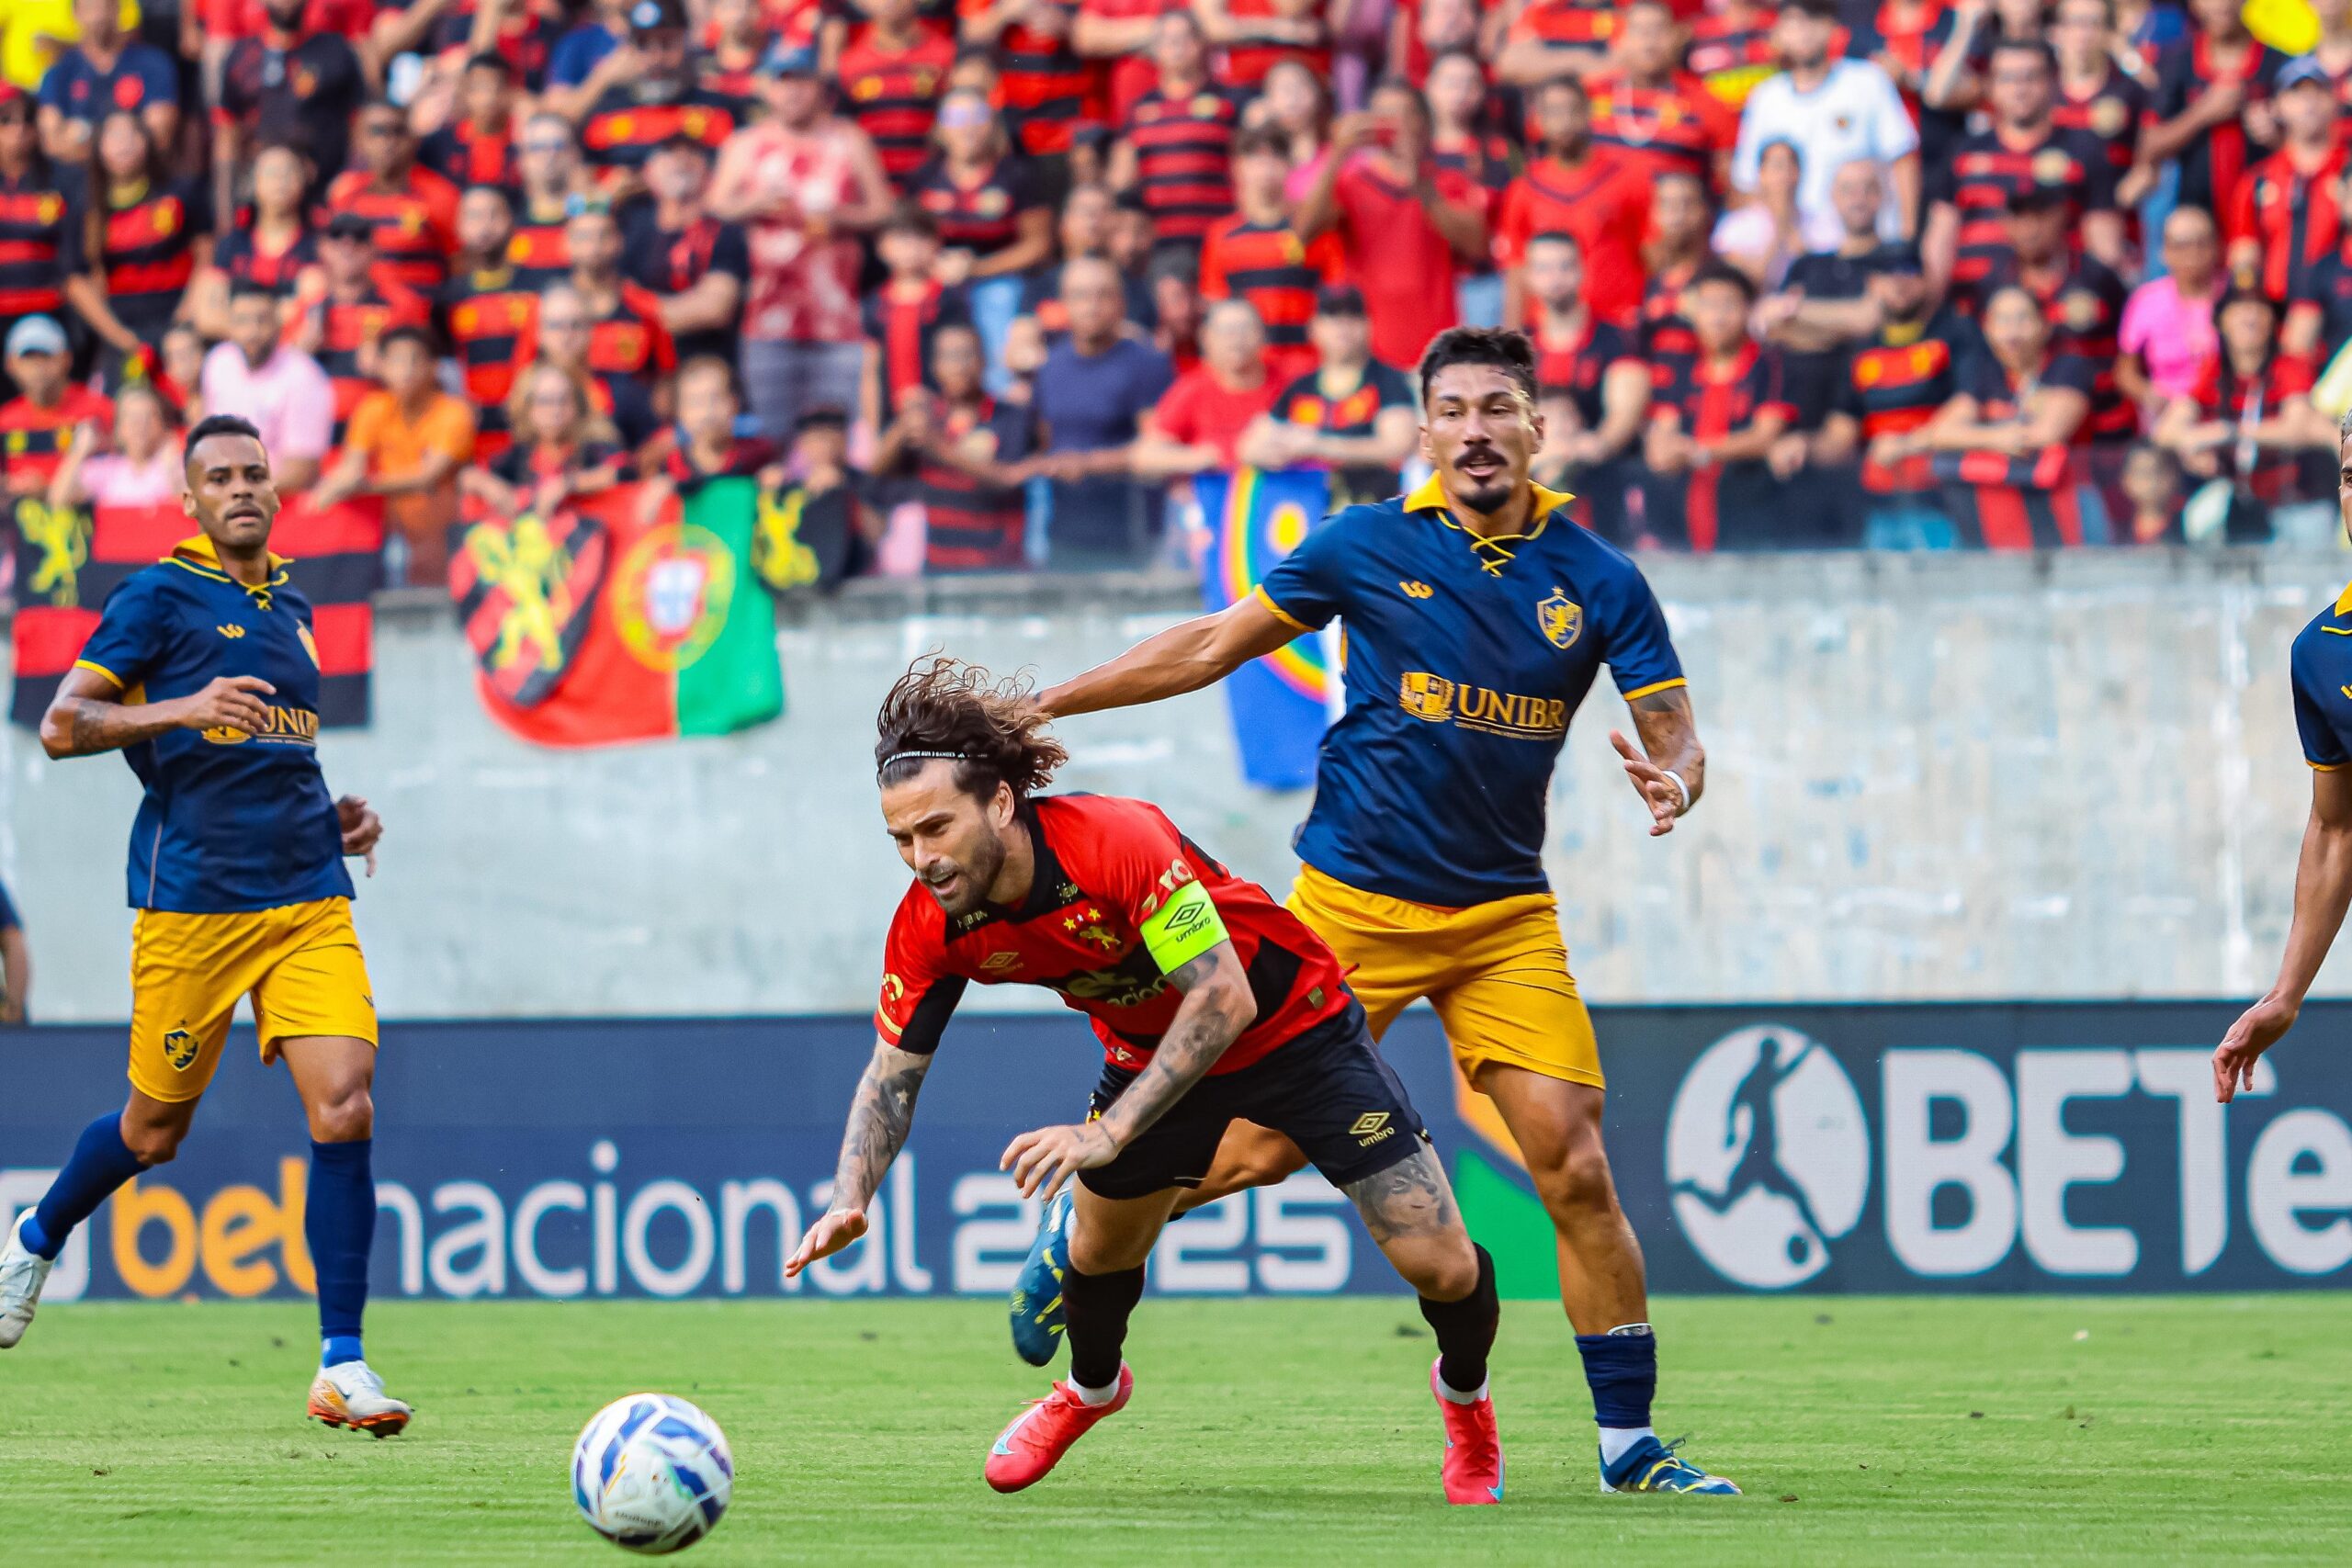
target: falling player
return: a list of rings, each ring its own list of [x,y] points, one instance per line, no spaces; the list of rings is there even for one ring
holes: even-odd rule
[[[1316,800],[1296,843],[1303,864],[1288,907],[1337,953],[1379,1034],[1411,1000],[1430,998],[1465,1082],[1493,1101],[1555,1225],[1562,1292],[1594,1400],[1604,1490],[1728,1495],[1737,1487],[1678,1458],[1650,1427],[1657,1366],[1640,1247],[1618,1202],[1602,1139],[1603,1080],[1591,1021],[1570,973],[1542,859],[1548,787],[1569,720],[1605,662],[1631,711],[1641,746],[1610,736],[1660,835],[1701,795],[1704,763],[1681,671],[1655,597],[1631,560],[1560,513],[1571,498],[1532,483],[1528,469],[1543,441],[1531,343],[1520,333],[1458,327],[1434,338],[1418,370],[1430,479],[1408,496],[1346,508],[1275,568],[1255,592],[1223,612],[1182,624],[1039,696],[1043,712],[1062,716],[1147,703],[1201,688],[1338,616],[1348,633],[1345,712],[1322,742]],[[1302,1160],[1277,1130],[1238,1122],[1189,1205],[1287,1177]],[[1033,1361],[1051,1357],[1052,1276],[1060,1256],[1052,1213],[1015,1297],[1015,1340]]]
[[[370,874],[382,824],[361,798],[330,798],[315,753],[320,673],[310,606],[267,545],[280,502],[255,426],[219,414],[199,422],[186,442],[184,509],[201,531],[118,588],[40,725],[43,749],[57,760],[120,750],[146,790],[133,830],[129,878],[134,923],[129,1103],[91,1122],[43,1199],[20,1217],[0,1248],[0,1349],[17,1344],[32,1320],[43,1283],[70,1234],[123,1183],[174,1157],[214,1073],[238,998],[251,994],[264,1063],[284,1060],[305,1109],[312,1141],[303,1230],[315,1273],[323,1351],[308,1413],[323,1423],[391,1436],[411,1417],[364,1361],[361,1329],[376,1211],[371,1156],[376,1013],[348,907],[354,890],[343,857],[366,855]]]
[[[2271,989],[2235,1020],[2213,1055],[2216,1100],[2227,1103],[2240,1089],[2252,1089],[2258,1061],[2291,1027],[2352,903],[2352,587],[2348,587],[2300,632],[2291,648],[2290,671],[2297,727],[2312,781],[2312,805],[2298,861],[2291,922],[2279,971]],[[2352,412],[2339,423],[2339,507],[2346,527],[2352,530]]]
[[[888,935],[874,1054],[853,1100],[830,1209],[810,1226],[786,1267],[792,1276],[865,1235],[865,1210],[906,1138],[923,1078],[967,982],[1041,984],[1090,1017],[1107,1057],[1087,1122],[1038,1129],[1014,1139],[1002,1157],[1024,1194],[1052,1198],[1076,1179],[1065,1295],[1070,1372],[999,1435],[983,1467],[990,1486],[1008,1493],[1040,1481],[1090,1427],[1125,1407],[1135,1382],[1120,1354],[1149,1254],[1182,1189],[1206,1175],[1227,1126],[1238,1117],[1280,1131],[1354,1201],[1375,1243],[1419,1295],[1441,1352],[1430,1373],[1447,1439],[1440,1474],[1450,1503],[1498,1503],[1505,1477],[1486,1370],[1498,1315],[1492,1259],[1470,1240],[1418,1114],[1372,1045],[1365,1017],[1329,950],[1256,886],[1234,877],[1146,802],[1101,796],[1037,797],[1065,756],[1021,688],[950,660],[922,660],[892,690],[881,709],[876,760],[885,823],[916,881],[900,902]]]

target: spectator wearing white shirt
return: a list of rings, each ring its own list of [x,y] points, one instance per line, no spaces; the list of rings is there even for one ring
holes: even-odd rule
[[[1736,191],[1753,197],[1758,188],[1763,149],[1779,141],[1795,147],[1803,168],[1796,206],[1802,220],[1833,231],[1838,224],[1830,188],[1837,170],[1857,160],[1874,160],[1888,173],[1889,197],[1881,215],[1881,234],[1887,239],[1914,237],[1921,188],[1917,132],[1896,87],[1883,67],[1866,61],[1831,59],[1830,47],[1838,17],[1837,0],[1790,0],[1772,25],[1772,44],[1787,69],[1756,86],[1744,107],[1731,175]]]

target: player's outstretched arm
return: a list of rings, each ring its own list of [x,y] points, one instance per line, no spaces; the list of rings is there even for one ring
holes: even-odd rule
[[[253,676],[220,677],[189,696],[148,704],[124,704],[120,686],[99,671],[83,665],[69,671],[41,721],[40,732],[44,750],[52,760],[94,755],[136,744],[178,728],[233,728],[257,734],[267,727],[267,709],[261,698],[275,693],[271,683]]]
[[[1037,705],[1050,716],[1062,716],[1140,705],[1194,691],[1215,682],[1253,659],[1273,653],[1300,635],[1298,627],[1279,618],[1253,594],[1216,614],[1193,618],[1152,637],[1115,659],[1041,693]]]
[[[2216,1100],[2227,1104],[2240,1089],[2250,1088],[2258,1058],[2292,1028],[2303,999],[2352,906],[2352,770],[2314,771],[2312,804],[2299,857],[2291,923],[2278,976],[2270,990],[2235,1020],[2213,1055]]]
[[[1170,980],[1185,997],[1148,1065],[1099,1119],[1084,1123],[1045,1128],[1017,1136],[1001,1157],[1001,1168],[1010,1168],[1023,1195],[1052,1199],[1079,1171],[1106,1165],[1198,1082],[1256,1018],[1256,1004],[1243,966],[1230,941],[1222,941],[1169,973]]]
[[[920,1088],[933,1058],[928,1055],[902,1050],[879,1040],[854,1095],[828,1211],[810,1226],[785,1267],[786,1277],[797,1277],[810,1262],[844,1248],[863,1236],[866,1229],[865,1209],[908,1135]]]
[[[1687,686],[1675,686],[1639,696],[1628,705],[1642,743],[1639,752],[1620,731],[1611,731],[1610,741],[1623,760],[1624,770],[1653,815],[1652,837],[1670,832],[1676,820],[1696,805],[1704,788],[1705,754],[1697,736]]]

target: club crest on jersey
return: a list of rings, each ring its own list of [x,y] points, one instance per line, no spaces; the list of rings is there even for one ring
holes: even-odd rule
[[[1563,591],[1555,584],[1551,595],[1536,606],[1539,627],[1545,638],[1558,649],[1567,649],[1580,637],[1585,615],[1580,605],[1568,599]]]

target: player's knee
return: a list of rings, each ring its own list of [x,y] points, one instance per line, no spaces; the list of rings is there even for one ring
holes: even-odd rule
[[[1416,1259],[1408,1280],[1419,1294],[1435,1302],[1450,1303],[1464,1300],[1476,1292],[1480,1272],[1476,1253],[1466,1232],[1458,1228],[1449,1236],[1425,1249],[1423,1256]]]
[[[1530,1158],[1530,1175],[1548,1210],[1556,1217],[1610,1211],[1617,1201],[1605,1150],[1596,1140],[1570,1142]]]
[[[342,1143],[361,1141],[372,1137],[373,1122],[372,1094],[363,1083],[319,1102],[311,1111],[312,1137],[319,1143]]]

